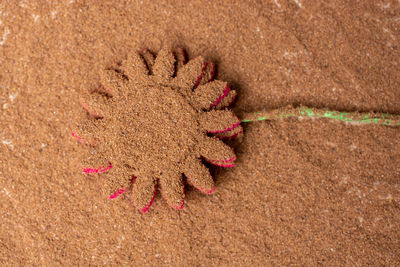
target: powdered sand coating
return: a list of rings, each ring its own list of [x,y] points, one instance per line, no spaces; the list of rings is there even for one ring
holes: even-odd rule
[[[184,175],[186,182],[207,195],[215,191],[214,182],[207,167],[202,163],[202,159],[217,166],[233,167],[236,157],[232,149],[220,140],[218,134],[224,133],[224,138],[237,136],[237,127],[242,132],[241,121],[228,109],[229,105],[221,106],[221,101],[231,91],[226,82],[214,80],[215,69],[213,63],[207,63],[201,56],[187,62],[183,49],[178,49],[175,53],[165,46],[158,54],[156,58],[148,49],[141,53],[134,51],[130,53],[119,69],[103,70],[101,76],[102,86],[83,99],[81,104],[88,116],[71,133],[79,142],[90,147],[85,164],[93,166],[108,166],[82,169],[85,174],[112,172],[106,182],[111,194],[109,198],[113,199],[131,187],[132,202],[143,212],[147,212],[154,200],[158,189],[163,197],[172,208],[183,209],[185,200]],[[213,68],[206,68],[209,64]]]
[[[128,193],[110,200],[104,187],[108,172],[87,177],[80,169],[87,149],[71,136],[71,129],[83,116],[80,101],[83,96],[100,86],[99,72],[105,68],[122,62],[135,47],[146,48],[157,53],[164,45],[186,48],[189,58],[201,56],[208,62],[217,63],[217,77],[239,93],[233,110],[241,119],[243,114],[299,104],[310,107],[363,112],[400,113],[400,76],[399,65],[400,7],[398,1],[336,1],[268,0],[263,2],[245,1],[174,1],[133,1],[129,3],[110,3],[67,1],[60,3],[2,1],[0,8],[0,261],[9,265],[102,265],[106,264],[167,265],[284,265],[289,264],[318,265],[399,265],[400,243],[399,189],[400,133],[398,128],[379,125],[352,125],[326,119],[304,120],[293,118],[276,121],[261,121],[244,124],[244,137],[232,141],[237,159],[233,168],[210,167],[215,180],[215,193],[209,196],[187,186],[184,210],[173,210],[158,196],[149,212],[143,214],[135,209]]]

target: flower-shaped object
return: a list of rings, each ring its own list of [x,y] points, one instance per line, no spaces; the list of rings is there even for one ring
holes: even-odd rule
[[[92,166],[105,166],[98,168],[85,168],[84,173],[100,173],[107,172],[107,183],[112,199],[121,194],[130,186],[132,187],[132,198],[135,205],[143,212],[149,210],[158,189],[171,207],[183,209],[185,195],[184,191],[183,174],[188,183],[206,194],[214,193],[214,183],[207,167],[203,164],[202,160],[221,167],[233,167],[235,158],[233,150],[219,139],[235,137],[242,132],[239,119],[227,107],[235,100],[236,92],[230,89],[227,83],[219,80],[213,80],[215,73],[215,64],[206,62],[201,56],[186,63],[185,52],[180,49],[174,52],[163,47],[156,58],[147,50],[137,53],[131,53],[128,57],[118,68],[106,70],[101,73],[101,87],[80,102],[90,118],[79,125],[73,135],[82,143],[90,145],[92,150],[86,163]]]

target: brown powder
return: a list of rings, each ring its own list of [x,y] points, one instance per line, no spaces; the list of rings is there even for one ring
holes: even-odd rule
[[[205,65],[201,56],[186,63],[176,63],[174,54],[165,47],[158,54],[156,58],[146,49],[142,54],[132,53],[122,65],[123,74],[118,70],[103,71],[101,79],[103,83],[101,90],[90,95],[81,104],[87,112],[90,119],[78,127],[83,132],[76,134],[92,147],[86,164],[97,172],[106,169],[107,163],[112,166],[107,177],[107,191],[111,194],[122,188],[128,188],[134,176],[132,197],[136,206],[142,210],[152,202],[156,185],[172,208],[183,208],[184,194],[182,174],[187,177],[189,182],[202,191],[211,192],[214,188],[210,175],[205,169],[192,162],[199,162],[201,156],[213,164],[221,166],[223,161],[233,165],[234,157],[233,150],[215,138],[208,137],[207,133],[221,133],[228,134],[241,122],[230,110],[215,110],[216,102],[227,96],[226,90],[229,89],[226,82],[218,81],[211,81],[214,77],[214,64],[211,68],[195,67]],[[175,66],[182,67],[175,72]],[[209,77],[205,81],[202,77]]]
[[[132,205],[129,192],[114,200],[109,200],[104,189],[114,172],[89,175],[82,174],[82,162],[94,147],[81,145],[70,134],[77,121],[88,121],[78,101],[94,87],[111,95],[99,85],[99,72],[109,66],[116,68],[134,48],[141,47],[157,53],[163,45],[183,46],[191,57],[201,55],[218,66],[218,79],[226,81],[238,94],[234,112],[242,119],[244,113],[274,109],[292,104],[349,111],[380,111],[400,114],[399,23],[400,6],[397,1],[307,1],[301,0],[233,1],[80,1],[32,1],[0,1],[0,263],[4,266],[102,266],[106,265],[141,266],[285,266],[290,265],[321,266],[400,266],[400,193],[399,189],[400,131],[394,128],[379,126],[356,126],[324,120],[299,120],[295,118],[272,122],[245,123],[242,143],[235,139],[231,143],[236,153],[235,168],[209,168],[214,177],[215,193],[207,197],[191,187],[186,187],[186,204],[183,210],[175,211],[157,195],[150,212],[141,215]],[[194,175],[208,170],[201,161],[197,166]],[[207,179],[202,180],[206,189],[211,186]],[[111,79],[107,77],[100,83],[104,85]],[[89,134],[99,131],[88,129]]]

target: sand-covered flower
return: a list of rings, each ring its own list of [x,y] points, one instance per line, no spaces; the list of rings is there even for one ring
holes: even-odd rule
[[[203,160],[220,167],[234,167],[235,156],[233,149],[219,139],[233,138],[242,132],[240,121],[228,107],[235,100],[236,92],[230,89],[226,81],[214,80],[215,64],[206,62],[201,56],[186,62],[185,52],[181,48],[173,52],[169,49],[163,48],[156,57],[147,50],[137,53],[130,53],[127,59],[119,66],[101,73],[101,87],[84,98],[81,102],[89,117],[72,133],[80,142],[91,146],[91,152],[85,164],[89,164],[84,173],[107,173],[106,182],[108,189],[112,194],[109,198],[115,198],[131,187],[131,197],[135,205],[143,212],[147,212],[158,190],[171,207],[182,209],[184,204],[184,180],[205,194],[214,193],[214,182],[207,167],[203,164]]]

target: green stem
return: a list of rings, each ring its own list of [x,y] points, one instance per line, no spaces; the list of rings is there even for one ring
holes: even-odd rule
[[[290,106],[287,107],[269,111],[250,113],[245,114],[244,118],[241,122],[250,122],[266,120],[276,120],[284,118],[295,117],[323,118],[325,118],[357,124],[372,124],[392,126],[400,126],[400,115],[383,113],[377,113],[371,112],[367,113],[353,112],[346,112],[334,111],[326,109],[319,109],[306,107],[302,106],[303,107],[294,108]]]

